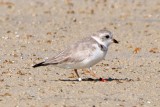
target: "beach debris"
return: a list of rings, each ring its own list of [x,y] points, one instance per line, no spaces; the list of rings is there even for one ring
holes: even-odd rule
[[[149,51],[149,52],[154,53],[158,53],[158,48],[151,48]]]
[[[136,54],[140,52],[141,48],[138,47],[134,49],[133,53]]]

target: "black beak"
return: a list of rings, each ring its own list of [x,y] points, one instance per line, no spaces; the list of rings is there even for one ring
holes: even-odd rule
[[[118,44],[119,42],[115,39],[113,39],[113,42]]]

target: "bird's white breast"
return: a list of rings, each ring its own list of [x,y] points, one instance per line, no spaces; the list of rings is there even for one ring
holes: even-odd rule
[[[93,44],[93,45],[95,48],[95,50],[90,53],[92,54],[81,63],[85,64],[86,67],[90,67],[96,64],[105,58],[105,56],[107,52],[108,51],[102,51],[100,47],[99,48],[98,44]]]
[[[90,55],[83,60],[83,61],[70,64],[63,64],[63,63],[57,66],[64,68],[73,69],[80,69],[87,68],[91,67],[99,62],[104,59],[107,52],[107,49],[106,51],[102,51],[101,49],[102,48],[97,45],[99,44],[92,44],[92,45],[94,48],[95,49],[91,51],[90,49]]]

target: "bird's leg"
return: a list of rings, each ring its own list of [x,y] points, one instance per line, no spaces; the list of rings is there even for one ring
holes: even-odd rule
[[[93,72],[91,67],[89,68],[90,70],[89,71],[92,76],[98,78],[100,77],[98,76]]]
[[[82,69],[82,70],[84,74],[88,74],[89,73],[90,75],[90,71],[86,69]]]
[[[82,80],[79,75],[77,71],[77,69],[74,69],[75,72],[78,78],[78,81],[82,81]]]
[[[99,78],[100,81],[104,82],[108,81],[98,76],[93,72],[91,66],[89,69],[91,70],[89,71],[92,76],[98,78]]]

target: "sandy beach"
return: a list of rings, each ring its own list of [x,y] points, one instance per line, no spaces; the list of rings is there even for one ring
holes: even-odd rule
[[[160,25],[160,0],[0,0],[0,70],[0,107],[159,107],[160,105]],[[60,68],[53,66],[49,66],[36,68],[32,68],[32,65],[42,61],[47,58],[52,57],[69,45],[83,38],[91,35],[95,32],[106,27],[120,43],[111,45],[105,59],[91,68],[96,72],[96,74],[104,78],[108,78],[108,82],[102,82],[93,77],[82,70],[78,70],[84,81],[78,82],[73,70]]]

